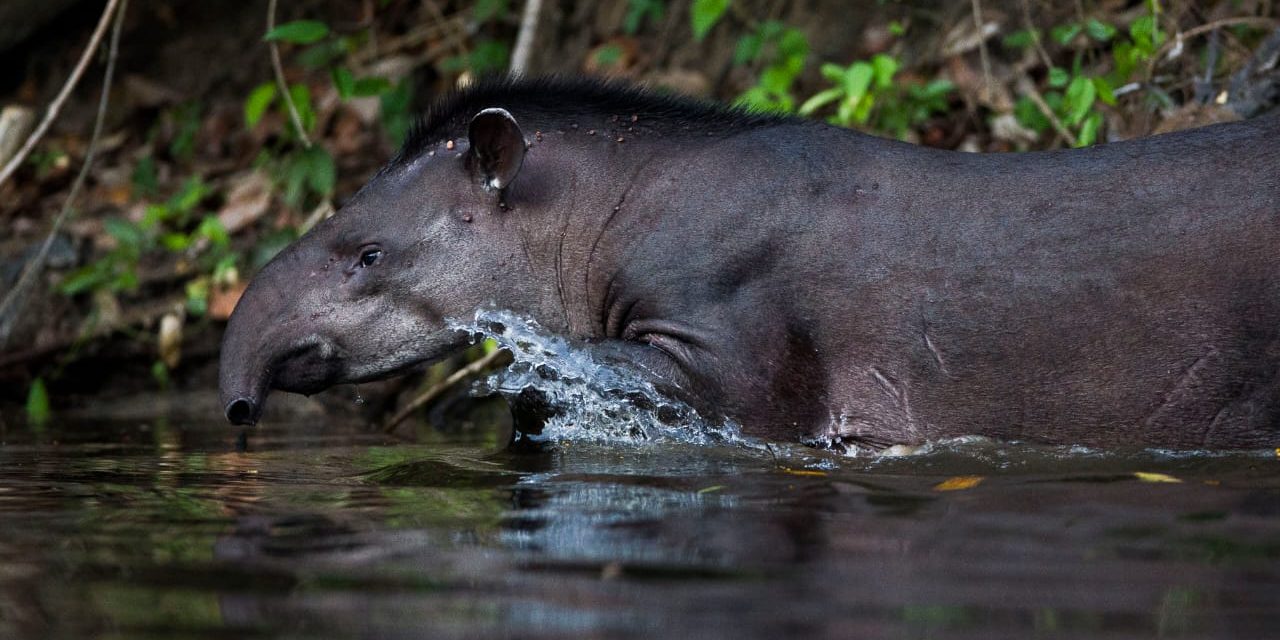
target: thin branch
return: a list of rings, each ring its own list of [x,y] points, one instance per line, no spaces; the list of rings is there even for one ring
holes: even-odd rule
[[[105,20],[114,9],[114,23],[104,75],[102,90],[95,121],[82,166],[75,179],[64,203],[39,250],[25,266],[18,280],[0,303],[0,347],[7,343],[13,322],[21,311],[25,291],[42,270],[49,251],[58,232],[70,214],[73,205],[85,181],[95,158],[98,142],[104,125],[123,21],[127,6],[127,0],[120,0],[117,9],[116,0],[112,0],[104,14]],[[97,45],[91,42],[90,51]]]
[[[1021,0],[1024,27],[1031,36],[1035,50],[1039,56],[1044,67],[1048,69],[1053,67],[1052,61],[1044,47],[1038,30],[1033,22],[1030,11],[1029,0]]]
[[[527,72],[529,60],[536,32],[542,1],[538,0],[526,0],[522,16],[521,23],[511,60],[510,71],[513,75],[522,75]]]
[[[268,41],[274,73],[278,88],[289,112],[295,131],[305,148],[310,148],[312,143],[305,131],[298,111],[291,94],[285,78],[278,46],[275,40]],[[268,9],[267,26],[267,32],[270,33],[275,27],[275,17],[277,0],[270,0]]]
[[[26,158],[46,132],[58,115],[63,105],[79,81],[97,49],[116,10],[120,0],[109,0],[91,38],[76,66],[62,89],[50,104],[42,121],[34,131],[30,134],[22,147],[0,171],[0,184],[4,183],[16,170]]]
[[[984,85],[983,89],[986,101],[990,103],[993,99],[994,94],[991,67],[985,33],[985,25],[982,15],[980,0],[971,0],[972,13],[979,40],[979,50],[984,79]]]
[[[479,374],[508,353],[504,350],[497,349],[456,371],[439,383],[431,387],[415,398],[384,424],[383,433],[390,433],[417,410],[429,404],[453,386],[466,379]]]
[[[1019,92],[1028,97],[1038,109],[1048,120],[1057,133],[1073,147],[1077,145],[1077,140],[1056,115],[1027,75],[1023,73],[1018,79],[1017,85]]]

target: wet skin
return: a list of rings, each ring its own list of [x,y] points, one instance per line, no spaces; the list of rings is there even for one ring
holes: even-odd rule
[[[387,377],[465,345],[466,336],[445,326],[488,306],[514,310],[612,360],[636,367],[663,389],[706,414],[734,419],[749,434],[775,439],[883,445],[967,434],[1055,443],[1131,446],[1236,448],[1275,445],[1280,391],[1280,115],[1080,150],[1019,154],[969,154],[925,149],[806,121],[746,116],[596,85],[537,83],[487,87],[442,106],[414,141],[339,212],[281,253],[253,281],[230,320],[222,351],[221,394],[232,422],[254,423],[271,388],[310,394],[335,384]]]

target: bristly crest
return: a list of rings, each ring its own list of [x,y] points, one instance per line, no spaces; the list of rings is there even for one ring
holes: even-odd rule
[[[452,92],[434,103],[424,115],[415,121],[399,153],[389,166],[411,161],[442,140],[464,136],[470,119],[481,110],[498,106],[514,114],[528,134],[536,128],[567,127],[579,120],[584,128],[617,116],[621,125],[628,125],[632,115],[648,129],[657,129],[669,134],[683,133],[692,135],[727,134],[785,120],[787,116],[750,112],[743,109],[675,94],[661,93],[619,81],[555,76],[530,78],[496,76],[480,80],[464,89]]]

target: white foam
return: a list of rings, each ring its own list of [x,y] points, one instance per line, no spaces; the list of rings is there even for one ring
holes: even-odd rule
[[[713,444],[754,445],[754,441],[744,438],[735,424],[729,421],[715,421],[701,416],[687,404],[665,396],[635,370],[598,361],[588,349],[577,347],[568,340],[548,333],[531,320],[507,311],[481,309],[470,323],[451,323],[452,328],[472,333],[473,339],[492,338],[513,355],[514,362],[505,370],[496,373],[481,384],[481,392],[495,392],[512,399],[528,388],[538,391],[557,412],[544,426],[543,436],[556,441],[579,441],[633,444],[668,441],[707,445]]]

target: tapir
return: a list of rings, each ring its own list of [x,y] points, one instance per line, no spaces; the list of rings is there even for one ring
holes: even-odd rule
[[[925,148],[794,117],[755,113],[613,83],[568,79],[507,79],[482,82],[439,101],[415,127],[400,152],[339,210],[273,258],[253,279],[231,316],[222,345],[220,383],[226,417],[235,424],[255,424],[271,389],[310,394],[334,385],[386,378],[439,359],[467,345],[470,337],[455,324],[488,307],[520,314],[601,360],[632,369],[668,396],[759,438],[875,448],[970,434],[1006,440],[1108,447],[1249,448],[1280,445],[1280,115],[1074,150],[976,154]]]

